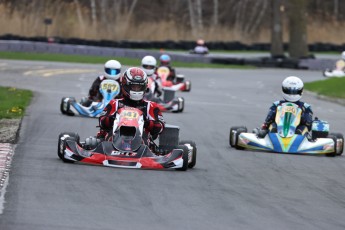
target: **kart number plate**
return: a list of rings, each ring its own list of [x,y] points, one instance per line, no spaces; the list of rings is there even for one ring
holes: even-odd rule
[[[103,83],[105,84],[101,84],[103,85],[101,86],[103,90],[107,90],[116,91],[118,90],[118,86],[117,84],[107,83]]]
[[[296,115],[296,109],[295,108],[291,106],[287,106],[286,108],[285,106],[283,112],[286,113],[291,113],[295,115]]]
[[[139,115],[137,112],[133,111],[123,111],[125,112],[121,113],[121,117],[123,118],[130,119],[136,119]]]

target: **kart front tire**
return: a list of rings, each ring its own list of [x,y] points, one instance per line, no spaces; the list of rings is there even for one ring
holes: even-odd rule
[[[234,126],[230,128],[229,141],[229,143],[231,147],[235,147],[236,145],[236,137],[235,133],[236,134],[238,129],[241,129],[239,128],[246,130],[243,132],[247,132],[247,128],[244,126]]]
[[[188,147],[184,145],[180,145],[176,147],[178,148],[176,149],[181,149],[183,150],[183,154],[182,156],[183,160],[183,164],[182,168],[175,169],[178,171],[186,171],[188,168]]]
[[[61,100],[60,106],[60,110],[62,114],[66,114],[68,112],[64,110],[64,105],[66,97],[63,97]]]
[[[58,157],[64,162],[69,163],[73,163],[75,162],[64,158],[64,151],[66,148],[66,140],[72,140],[77,142],[78,143],[80,142],[80,138],[78,134],[76,133],[68,132],[64,132],[66,133],[60,133],[58,141]]]
[[[239,135],[242,133],[247,132],[246,128],[238,128],[236,133],[235,136],[235,148],[238,150],[244,150],[245,148],[241,146],[238,145]]]
[[[197,147],[195,142],[190,140],[184,140],[186,141],[182,141],[178,144],[183,145],[188,144],[192,146],[193,150],[192,151],[192,159],[190,163],[188,163],[188,168],[192,168],[196,165],[197,151]]]
[[[178,111],[178,112],[182,113],[184,109],[185,101],[183,97],[180,97],[179,100],[181,100],[181,106]]]

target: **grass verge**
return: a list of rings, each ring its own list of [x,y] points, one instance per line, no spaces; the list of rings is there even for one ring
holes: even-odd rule
[[[313,82],[305,83],[305,89],[316,93],[322,95],[335,98],[344,98],[345,100],[345,78],[329,78],[327,79]]]
[[[112,59],[116,59],[122,64],[128,66],[139,66],[141,62],[141,59],[132,58],[112,57],[97,56],[71,55],[61,54],[39,53],[12,52],[0,52],[0,59],[22,60],[41,61],[67,62],[77,63],[104,64],[107,60]],[[202,68],[228,68],[247,69],[251,69],[256,68],[252,66],[238,65],[209,64],[207,63],[189,63],[174,61],[173,64],[174,67]]]
[[[24,114],[26,108],[29,104],[33,95],[31,91],[27,90],[24,90],[11,87],[2,87],[0,85],[0,119],[4,119],[4,118],[8,119],[21,118]]]

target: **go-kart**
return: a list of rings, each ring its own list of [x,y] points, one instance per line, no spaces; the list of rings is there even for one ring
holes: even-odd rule
[[[336,62],[335,69],[327,69],[323,71],[323,76],[326,77],[345,77],[345,71],[344,73],[345,67],[345,62],[342,60],[340,60]]]
[[[323,72],[323,76],[326,77],[345,77],[345,72],[343,70],[339,70],[335,69],[333,70],[327,69]]]
[[[86,138],[85,142],[81,142],[78,133],[64,132],[59,135],[58,144],[58,156],[62,161],[70,163],[79,162],[89,164],[123,168],[160,169],[174,169],[184,171],[195,166],[197,150],[196,145],[193,141],[183,141],[179,142],[179,127],[170,125],[166,125],[166,127],[159,137],[159,145],[154,142],[150,135],[145,132],[144,127],[144,120],[142,111],[135,108],[125,107],[119,110],[114,121],[113,130],[102,140],[95,137]]]
[[[60,109],[61,113],[67,115],[71,116],[78,115],[88,117],[98,117],[108,103],[120,93],[120,86],[118,82],[113,80],[108,79],[101,82],[99,90],[103,97],[102,101],[93,102],[88,106],[84,106],[81,102],[77,102],[74,97],[63,97],[61,100]]]
[[[183,112],[184,108],[184,98],[182,97],[175,97],[175,91],[168,88],[163,89],[163,98],[158,97],[154,94],[156,85],[152,78],[148,78],[148,86],[147,91],[145,94],[145,99],[151,101],[156,102],[162,112],[164,112],[168,111],[176,113],[181,112]]]
[[[314,120],[312,126],[312,131],[306,135],[296,134],[295,132],[297,127],[300,123],[302,110],[295,104],[290,102],[288,103],[284,103],[280,106],[278,106],[275,121],[276,127],[269,131],[257,129],[254,129],[252,133],[248,133],[246,126],[238,126],[230,128],[229,142],[230,146],[240,150],[246,149],[280,153],[303,154],[334,156],[343,154],[344,139],[343,135],[339,133],[329,133],[329,126],[328,122],[317,119]]]
[[[175,79],[173,80],[169,78],[170,71],[168,67],[162,66],[160,67],[158,67],[156,72],[158,76],[162,79],[162,83],[163,89],[168,89],[176,91],[182,91],[189,92],[191,89],[191,83],[189,80],[185,80],[184,75],[177,74]]]
[[[189,51],[190,54],[205,55],[209,53],[209,51],[207,47],[203,46],[196,46],[195,48]]]

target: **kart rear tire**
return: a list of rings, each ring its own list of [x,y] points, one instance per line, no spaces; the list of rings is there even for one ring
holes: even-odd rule
[[[66,147],[66,140],[72,140],[78,142],[76,143],[80,143],[80,138],[78,134],[76,133],[69,132],[59,133],[58,148],[58,157],[63,161],[67,163],[73,163],[75,162],[64,158],[64,151]],[[67,137],[64,139],[62,139],[63,136]]]
[[[329,153],[324,154],[328,157],[335,157],[337,154],[336,155],[337,151],[337,137],[335,135],[331,134],[327,136],[329,137],[327,138],[329,138],[333,139],[334,143],[334,151],[330,153]]]
[[[337,143],[336,155],[339,156],[343,154],[344,144],[344,138],[343,134],[339,133],[332,133],[329,135],[331,135],[335,136],[337,140],[336,145]],[[338,145],[340,145],[340,149],[339,147]]]
[[[191,87],[192,85],[191,81],[187,81],[185,82],[186,86],[186,89],[184,91],[186,92],[190,92],[191,91]],[[187,87],[187,85],[188,85],[188,86]]]
[[[183,160],[183,164],[182,168],[175,169],[178,171],[186,171],[188,168],[188,147],[184,145],[180,145],[175,149],[181,149],[183,150],[183,154],[182,156]]]
[[[239,135],[242,133],[247,132],[247,129],[245,128],[238,128],[236,133],[235,136],[235,148],[238,150],[244,150],[245,148],[241,146],[238,145]]]
[[[188,168],[193,168],[196,164],[197,151],[197,147],[195,142],[190,140],[185,140],[183,141],[182,141],[178,144],[182,145],[189,144],[193,147],[192,158],[191,162],[189,163],[188,164]]]
[[[245,130],[245,132],[247,132],[247,128],[244,126],[234,126],[230,128],[229,141],[229,143],[231,147],[235,147],[236,145],[235,146],[236,139],[234,141],[234,138],[236,138],[235,136],[235,132],[236,134],[237,130],[241,128]]]

